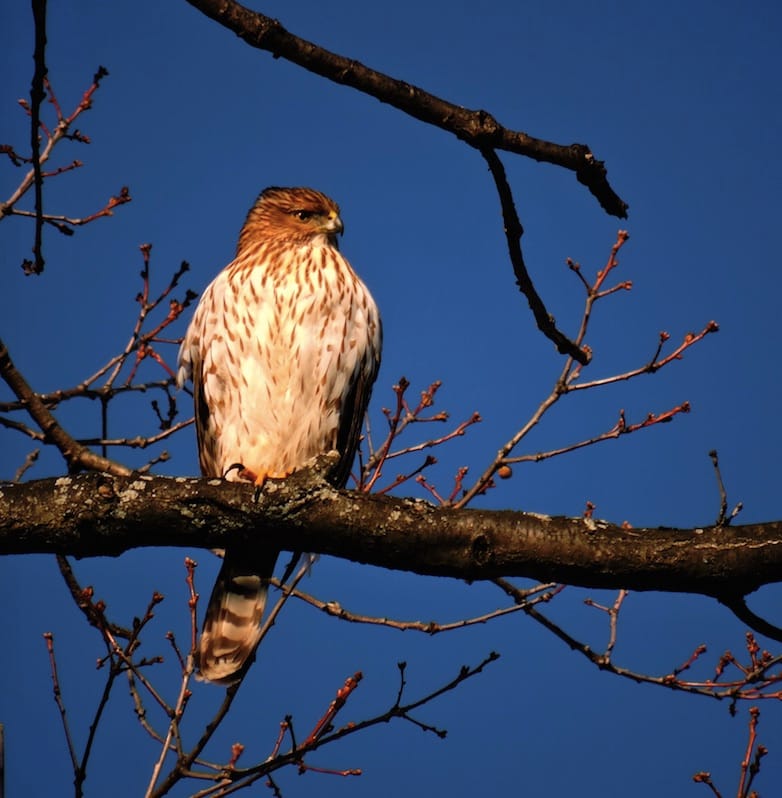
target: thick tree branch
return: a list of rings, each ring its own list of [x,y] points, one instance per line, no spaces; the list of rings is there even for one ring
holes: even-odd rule
[[[393,569],[473,580],[512,575],[585,586],[688,592],[717,596],[746,594],[767,583],[782,581],[782,521],[727,528],[673,529],[626,529],[599,521],[534,515],[519,512],[443,509],[421,501],[333,490],[313,471],[301,471],[284,482],[269,482],[256,503],[253,486],[217,480],[142,476],[127,477],[93,473],[0,486],[0,553],[57,553],[81,556],[114,555],[141,546],[221,547],[240,537],[266,541],[275,548],[326,554]]]
[[[467,109],[444,100],[408,83],[373,70],[359,62],[331,52],[290,33],[276,20],[251,10],[232,0],[187,0],[190,4],[207,16],[235,33],[252,47],[268,51],[276,58],[281,57],[327,79],[356,89],[394,107],[419,120],[448,131],[478,150],[493,149],[517,153],[538,161],[551,163],[575,172],[577,179],[588,188],[608,213],[621,218],[626,218],[628,206],[614,191],[608,182],[604,163],[596,159],[588,147],[582,144],[560,145],[505,128],[488,111]]]

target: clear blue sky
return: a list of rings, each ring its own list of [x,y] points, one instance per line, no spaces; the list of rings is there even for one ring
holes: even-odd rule
[[[526,229],[525,254],[534,279],[561,327],[575,333],[582,295],[563,262],[569,255],[591,273],[602,265],[619,226],[631,232],[616,279],[632,279],[635,288],[599,306],[590,337],[595,378],[640,365],[652,356],[660,329],[679,338],[715,318],[722,330],[659,375],[564,401],[531,438],[525,452],[553,448],[608,430],[622,407],[631,422],[689,400],[694,411],[674,423],[542,464],[523,467],[478,505],[577,515],[592,500],[598,516],[635,525],[699,525],[714,521],[719,503],[707,451],[718,448],[731,503],[744,502],[743,522],[780,518],[779,304],[780,132],[780,9],[777,3],[692,2],[559,4],[399,2],[255,3],[294,33],[470,108],[485,107],[507,126],[562,143],[586,142],[607,164],[612,185],[630,205],[630,220],[608,218],[569,172],[503,155]],[[562,362],[533,324],[508,265],[496,199],[482,158],[446,134],[249,47],[181,1],[50,4],[48,66],[61,103],[71,109],[100,63],[111,72],[80,125],[93,145],[63,147],[57,164],[80,158],[86,167],[47,184],[47,210],[85,216],[127,184],[134,202],[69,238],[47,233],[45,275],[25,279],[18,265],[31,249],[31,225],[21,218],[3,221],[0,254],[0,332],[18,366],[39,392],[77,384],[125,344],[135,317],[141,242],[153,243],[153,276],[159,288],[183,258],[192,264],[183,285],[200,291],[231,256],[239,227],[252,200],[265,185],[312,185],[340,202],[346,226],[342,249],[369,284],[383,312],[387,347],[372,406],[377,429],[393,383],[404,373],[417,391],[436,378],[444,381],[438,404],[459,421],[479,409],[485,421],[442,452],[431,479],[445,491],[460,464],[476,475],[547,394]],[[725,795],[734,795],[746,737],[747,705],[732,719],[725,704],[640,686],[601,673],[522,616],[436,638],[342,625],[303,607],[288,607],[243,689],[241,707],[208,756],[225,760],[231,742],[244,741],[247,761],[268,755],[283,715],[293,713],[301,736],[347,676],[361,669],[366,678],[340,720],[360,719],[394,701],[397,660],[407,660],[410,695],[430,689],[495,649],[503,656],[486,674],[419,712],[420,719],[449,729],[445,742],[398,723],[318,753],[311,764],[365,770],[362,778],[280,775],[284,796],[540,794],[651,798],[709,794],[690,775],[708,769]],[[5,722],[8,792],[17,795],[65,795],[71,780],[41,634],[56,633],[63,690],[80,741],[100,685],[91,672],[103,649],[70,602],[49,556],[0,561],[5,651],[0,667],[0,721]],[[702,642],[709,645],[703,677],[726,648],[742,656],[744,627],[706,598],[634,593],[626,604],[615,658],[621,665],[666,674]],[[357,612],[447,622],[498,607],[502,598],[488,587],[386,572],[323,559],[304,587]],[[168,596],[147,653],[165,653],[165,630],[186,634],[182,552],[141,550],[119,558],[78,563],[78,573],[126,624],[156,588]],[[110,704],[106,731],[90,768],[91,795],[141,795],[157,751],[139,728],[123,687]],[[6,4],[0,27],[0,139],[23,152],[30,133],[16,100],[29,92],[33,29],[27,3]],[[551,616],[600,648],[607,629],[582,599],[611,600],[611,595],[572,589],[550,607]],[[757,787],[766,796],[782,793],[782,711],[763,703],[759,738],[770,748]],[[112,435],[153,434],[155,418],[142,400],[112,420]],[[166,445],[172,456],[159,473],[196,474],[194,437],[189,430]],[[6,431],[0,444],[0,476],[10,479],[32,444]],[[97,407],[86,401],[59,416],[77,435],[97,435]],[[202,718],[222,690],[196,685],[193,712]],[[752,598],[753,606],[779,620],[779,589]],[[210,554],[191,551],[200,559],[199,585],[207,593],[217,564]],[[21,172],[6,161],[0,164],[3,199],[15,188]],[[60,459],[49,454],[28,477],[61,474]],[[133,466],[146,457],[116,453]]]

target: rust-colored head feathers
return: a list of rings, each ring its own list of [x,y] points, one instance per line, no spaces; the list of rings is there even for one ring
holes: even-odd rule
[[[322,242],[337,246],[336,236],[343,231],[339,207],[334,201],[324,194],[311,188],[297,187],[269,187],[262,191],[247,216],[239,237],[237,256],[247,248],[260,241],[277,240],[292,244],[306,244],[321,236],[325,238]]]

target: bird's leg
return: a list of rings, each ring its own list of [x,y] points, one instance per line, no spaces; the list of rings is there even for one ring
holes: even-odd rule
[[[261,472],[257,474],[253,471],[247,468],[241,463],[234,463],[226,469],[222,478],[227,479],[229,474],[233,471],[237,471],[237,481],[250,482],[255,484],[256,488],[253,499],[254,503],[258,502],[260,494],[267,477],[266,472]]]

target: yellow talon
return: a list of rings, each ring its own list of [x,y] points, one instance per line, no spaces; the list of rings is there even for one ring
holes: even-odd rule
[[[263,487],[268,479],[279,480],[287,478],[293,471],[293,469],[277,472],[265,470],[255,471],[242,466],[238,473],[239,478],[244,481],[251,482],[259,488]]]

